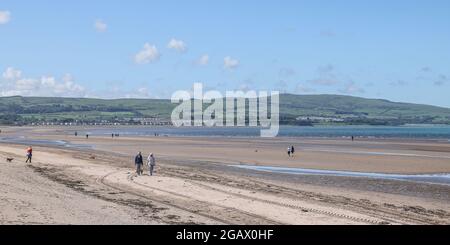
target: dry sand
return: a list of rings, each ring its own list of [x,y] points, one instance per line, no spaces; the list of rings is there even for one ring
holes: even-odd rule
[[[228,167],[229,164],[251,164],[308,168],[393,173],[431,173],[450,172],[450,145],[438,142],[393,140],[349,142],[341,140],[323,139],[282,139],[264,140],[260,139],[178,138],[112,138],[91,137],[88,141],[68,135],[47,134],[31,135],[35,138],[55,139],[96,146],[91,150],[64,149],[53,147],[34,147],[34,160],[32,165],[24,164],[24,145],[0,144],[0,208],[0,223],[9,224],[235,224],[450,224],[450,186],[356,178],[311,176],[292,176],[255,172]],[[135,176],[133,169],[133,155],[138,151],[156,153],[158,164],[156,176]],[[294,159],[286,157],[285,148],[292,144],[297,146],[298,153]],[[6,157],[15,157],[11,164],[5,161]]]

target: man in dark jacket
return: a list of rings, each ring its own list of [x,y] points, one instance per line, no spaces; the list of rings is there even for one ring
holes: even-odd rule
[[[137,175],[140,176],[143,172],[143,158],[141,152],[139,152],[137,156],[135,158],[135,163]]]

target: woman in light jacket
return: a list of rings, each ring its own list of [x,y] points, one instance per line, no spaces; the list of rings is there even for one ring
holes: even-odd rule
[[[147,164],[149,168],[149,173],[151,177],[153,174],[154,168],[156,165],[156,161],[153,153],[150,153],[150,154],[147,159]]]

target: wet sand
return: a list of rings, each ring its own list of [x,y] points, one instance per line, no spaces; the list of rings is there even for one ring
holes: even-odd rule
[[[74,144],[89,145],[94,147],[76,149],[61,147],[35,146],[34,163],[28,166],[23,163],[24,145],[0,143],[0,147],[1,183],[3,192],[0,196],[1,213],[0,223],[29,224],[37,223],[52,224],[62,223],[73,224],[161,224],[388,224],[450,224],[450,186],[402,181],[336,176],[309,176],[262,172],[232,167],[229,164],[240,164],[333,170],[407,174],[450,173],[450,145],[445,142],[400,140],[368,140],[353,142],[340,139],[265,139],[173,137],[130,137],[124,138],[92,137],[88,140],[50,130],[26,132],[33,139],[64,140]],[[158,164],[156,176],[136,176],[133,171],[133,157],[137,151],[156,153]],[[288,158],[285,148],[291,145],[297,146],[297,155],[293,158]],[[104,218],[82,219],[86,213],[95,213],[102,209]],[[1,136],[24,133],[11,130]],[[6,157],[15,157],[11,164],[5,161]],[[112,207],[112,211],[105,210],[103,206]],[[80,202],[88,203],[91,205],[75,205]],[[49,204],[43,203],[50,195]],[[69,215],[61,210],[72,210]],[[19,191],[11,186],[21,186]],[[50,212],[51,208],[62,212]],[[113,219],[112,215],[118,215],[119,219]],[[14,179],[14,184],[7,184]],[[30,192],[34,195],[22,194]]]
[[[396,174],[419,174],[450,173],[450,142],[431,140],[390,139],[358,139],[353,142],[348,139],[341,139],[327,138],[321,139],[299,138],[231,138],[209,137],[121,137],[117,138],[92,136],[87,140],[82,136],[76,137],[59,128],[55,129],[37,128],[26,133],[30,138],[60,141],[65,141],[78,146],[92,146],[96,149],[129,155],[134,155],[139,151],[146,153],[154,152],[161,158],[195,160],[234,165],[249,165],[328,170]],[[288,157],[287,148],[291,145],[295,146],[296,152],[293,158]]]

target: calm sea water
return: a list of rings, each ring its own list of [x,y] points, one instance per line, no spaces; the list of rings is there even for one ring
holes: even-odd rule
[[[450,126],[426,125],[421,126],[398,126],[394,127],[384,126],[321,126],[311,127],[289,126],[282,126],[280,130],[279,137],[348,137],[352,136],[359,137],[392,138],[407,138],[430,139],[437,139],[450,140]],[[215,128],[199,127],[185,127],[181,128],[167,127],[128,127],[106,128],[90,129],[80,133],[88,133],[91,135],[110,135],[114,132],[124,136],[128,135],[151,136],[157,134],[161,136],[201,136],[224,137],[258,137],[260,134],[260,128],[238,127],[219,127]]]

